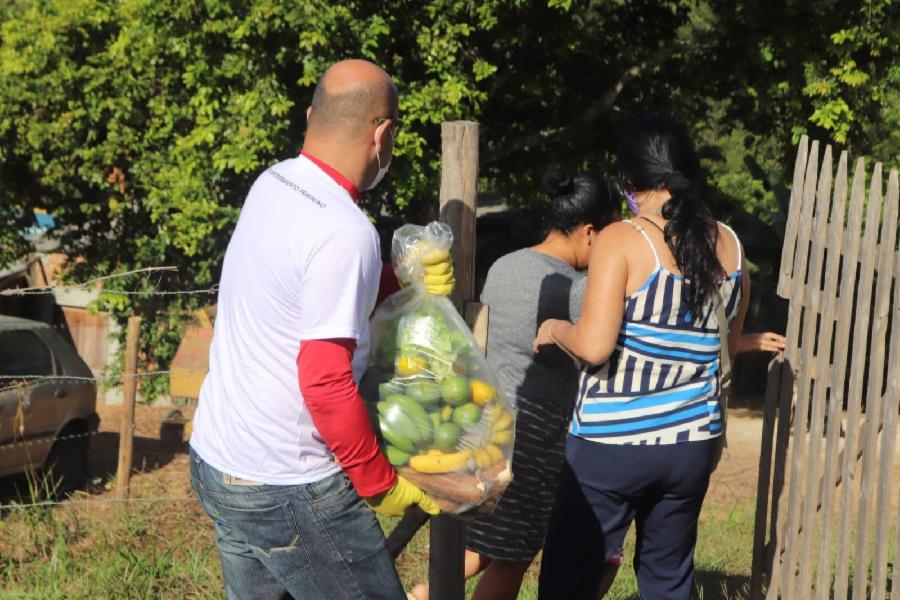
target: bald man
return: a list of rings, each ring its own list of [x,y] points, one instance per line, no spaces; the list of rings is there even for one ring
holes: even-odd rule
[[[350,598],[406,599],[374,512],[398,516],[414,503],[433,515],[439,512],[434,500],[396,473],[380,450],[357,385],[366,368],[369,351],[368,320],[376,304],[383,277],[378,234],[358,205],[359,192],[378,185],[390,166],[394,130],[399,126],[397,90],[387,73],[369,62],[352,60],[335,64],[320,78],[307,114],[308,126],[301,156],[281,162],[264,172],[251,187],[225,255],[207,377],[203,383],[190,442],[192,486],[215,526],[227,598],[285,598],[323,600]]]

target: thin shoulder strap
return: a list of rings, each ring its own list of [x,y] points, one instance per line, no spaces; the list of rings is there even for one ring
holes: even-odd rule
[[[734,230],[725,223],[719,222],[725,229],[729,231],[734,239],[737,246],[737,254],[738,258],[737,265],[737,269],[740,269],[742,264],[742,246],[740,241]]]
[[[659,269],[661,268],[661,262],[655,246],[649,237],[644,229],[638,224],[630,220],[625,220],[624,222],[629,224],[635,228],[644,238],[650,247],[655,259],[656,263],[656,268]]]

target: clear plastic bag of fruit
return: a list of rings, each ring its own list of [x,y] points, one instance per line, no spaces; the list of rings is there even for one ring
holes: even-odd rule
[[[444,261],[452,243],[452,232],[445,224],[434,222],[425,227],[406,224],[394,233],[392,255],[396,274],[405,288],[387,298],[372,316],[372,351],[369,370],[361,386],[386,454],[399,473],[433,496],[445,512],[461,515],[491,511],[510,481],[515,425],[515,409],[510,397],[504,394],[464,321],[448,298],[427,294],[421,280],[430,265]]]

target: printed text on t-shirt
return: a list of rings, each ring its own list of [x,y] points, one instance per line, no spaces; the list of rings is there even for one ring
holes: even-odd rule
[[[301,187],[287,179],[278,173],[271,169],[265,171],[273,176],[277,180],[294,190],[321,208],[326,208],[327,204],[321,201]]]

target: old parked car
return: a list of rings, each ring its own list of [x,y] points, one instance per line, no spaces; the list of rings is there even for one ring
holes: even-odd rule
[[[52,328],[44,323],[0,315],[0,476],[30,473],[45,476],[43,480],[55,489],[55,495],[65,496],[82,485],[87,473],[89,441],[100,425],[96,410],[96,387],[90,370],[70,343],[65,340]]]

